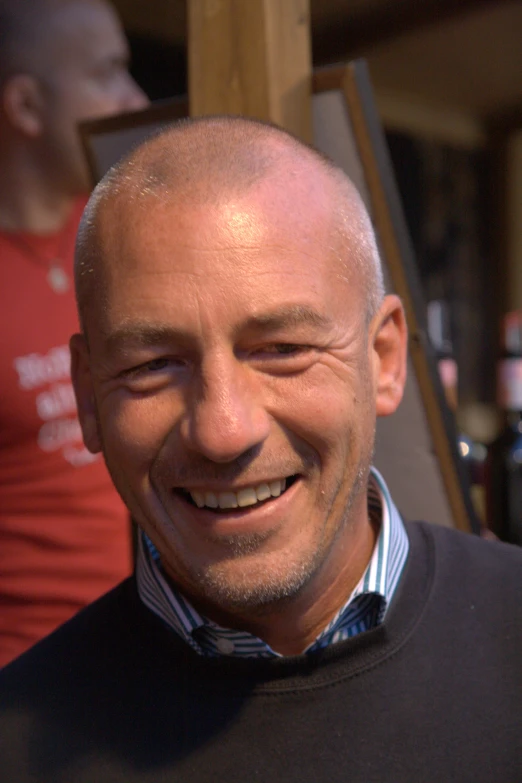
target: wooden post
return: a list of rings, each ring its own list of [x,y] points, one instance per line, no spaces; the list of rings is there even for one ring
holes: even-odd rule
[[[188,59],[190,115],[195,116],[214,114],[236,114],[271,121],[289,130],[307,142],[312,142],[311,95],[311,57],[309,0],[188,0]]]

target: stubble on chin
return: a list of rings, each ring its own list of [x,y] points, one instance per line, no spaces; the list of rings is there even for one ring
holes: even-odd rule
[[[273,610],[274,606],[287,602],[298,595],[308,582],[315,569],[320,553],[316,552],[306,559],[296,563],[289,563],[287,558],[277,555],[266,559],[262,556],[250,557],[245,552],[225,562],[215,563],[204,569],[200,569],[196,574],[199,595],[224,611],[237,612],[247,610],[251,614],[260,615]]]
[[[310,583],[326,561],[331,550],[335,546],[340,532],[350,521],[350,514],[354,500],[365,489],[367,473],[365,464],[358,469],[336,535],[329,541],[322,535],[313,547],[293,558],[294,552],[263,552],[263,547],[275,534],[274,530],[261,534],[254,534],[220,537],[219,543],[227,552],[227,556],[223,559],[193,571],[192,578],[194,594],[200,596],[202,600],[231,613],[247,611],[252,615],[259,616],[273,612],[275,608],[286,605],[298,596]],[[329,501],[323,495],[322,500],[325,519],[323,530],[327,527],[328,519],[337,498],[340,486],[338,486]]]

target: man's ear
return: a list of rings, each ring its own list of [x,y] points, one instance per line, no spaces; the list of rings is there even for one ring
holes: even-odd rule
[[[27,74],[16,74],[8,79],[3,88],[2,100],[4,112],[12,127],[28,137],[33,139],[39,137],[43,130],[43,120],[44,98],[41,85],[35,77]]]
[[[374,379],[376,392],[376,416],[386,416],[394,413],[401,401],[407,376],[407,329],[405,315],[401,300],[396,295],[390,295],[385,297],[379,310],[373,320],[370,332],[373,336],[372,348],[373,354]]]
[[[78,415],[86,448],[93,454],[101,451],[101,442],[96,411],[96,407],[90,367],[89,349],[84,334],[74,334],[70,341],[71,365],[71,376],[76,398]]]

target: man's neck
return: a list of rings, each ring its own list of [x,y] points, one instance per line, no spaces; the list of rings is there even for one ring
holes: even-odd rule
[[[75,200],[71,195],[65,193],[54,183],[48,182],[38,170],[19,161],[19,165],[12,165],[17,161],[0,160],[0,230],[39,234],[49,234],[59,231],[68,219]]]

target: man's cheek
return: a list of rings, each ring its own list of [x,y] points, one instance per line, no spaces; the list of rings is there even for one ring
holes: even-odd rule
[[[309,441],[336,439],[341,427],[350,420],[354,413],[349,390],[344,389],[340,392],[331,386],[320,390],[315,386],[301,389],[299,395],[290,395],[285,399],[281,399],[275,416],[293,432]]]
[[[150,405],[141,405],[142,401],[136,400],[116,407],[106,411],[101,423],[105,448],[107,452],[119,456],[123,462],[137,465],[150,463],[155,457],[168,431],[161,426],[161,420],[152,410]]]

